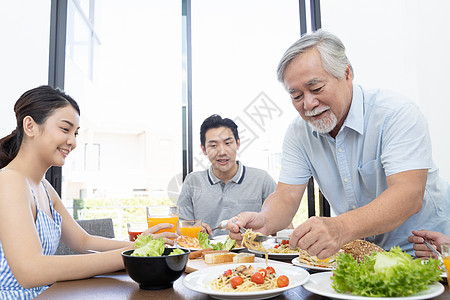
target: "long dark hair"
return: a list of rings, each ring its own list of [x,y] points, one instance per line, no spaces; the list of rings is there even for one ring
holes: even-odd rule
[[[10,134],[0,139],[0,168],[4,167],[16,157],[22,143],[24,134],[23,124],[23,120],[26,116],[30,116],[38,125],[42,125],[53,112],[58,109],[71,105],[80,115],[80,110],[78,105],[74,99],[59,89],[55,89],[47,85],[44,85],[30,90],[24,93],[17,101],[14,106],[17,126],[15,130]]]

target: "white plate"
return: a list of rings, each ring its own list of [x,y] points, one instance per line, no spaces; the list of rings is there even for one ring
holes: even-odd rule
[[[268,253],[269,258],[271,259],[275,259],[290,260],[294,258],[299,256],[299,253]],[[275,247],[275,246],[279,244],[274,239],[270,239],[262,243],[262,246],[266,248],[267,249]],[[265,252],[255,250],[247,249],[251,252],[257,254],[265,255]]]
[[[410,296],[404,297],[367,297],[348,294],[344,294],[336,292],[331,285],[332,279],[331,281],[332,272],[324,272],[311,275],[309,281],[305,284],[303,286],[305,289],[313,293],[335,299],[363,300],[384,300],[388,299],[393,300],[410,300],[427,299],[435,297],[439,295],[444,291],[444,287],[441,283],[437,282],[430,284],[428,289],[419,293]]]
[[[297,257],[292,260],[292,264],[297,266],[313,270],[328,271],[335,269],[336,268],[328,267],[323,267],[308,265],[310,264],[300,262],[298,257]]]
[[[226,270],[235,268],[242,264],[227,264],[223,265],[201,269],[195,272],[189,274],[182,280],[185,287],[197,292],[205,294],[217,299],[265,299],[274,297],[282,293],[287,290],[297,287],[307,282],[310,275],[307,271],[290,265],[284,265],[274,264],[272,265],[276,272],[277,276],[284,275],[289,276],[289,286],[265,291],[255,292],[221,292],[213,290],[212,288],[208,286],[211,281],[219,276]],[[256,268],[265,268],[267,264],[261,263],[253,263],[252,265]]]
[[[268,253],[268,258],[271,259],[275,259],[290,260],[294,258],[299,256],[299,253]],[[264,252],[248,249],[248,251],[249,251],[256,254],[260,254],[264,257],[266,252]]]
[[[226,239],[228,236],[226,235],[222,235],[224,236],[218,236],[213,238],[215,239],[210,240],[211,244],[216,244],[220,242],[224,243]],[[177,244],[177,243],[175,240],[174,246],[182,249],[187,250],[193,251],[202,250],[202,248],[195,248],[183,247]],[[236,247],[231,250],[232,251],[233,251],[245,249],[245,247]],[[218,240],[217,237],[220,237]],[[225,237],[225,239],[221,238],[224,237]]]

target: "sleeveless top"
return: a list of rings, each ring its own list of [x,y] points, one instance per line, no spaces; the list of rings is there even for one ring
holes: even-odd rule
[[[51,212],[53,217],[51,218],[41,210],[34,194],[33,190],[32,190],[34,201],[35,199],[37,214],[35,224],[42,246],[44,255],[52,255],[55,253],[59,243],[61,234],[61,221],[62,219],[59,213],[54,209],[48,192],[43,182],[42,182],[48,198]],[[16,280],[6,260],[0,240],[0,299],[32,299],[49,287],[48,286],[44,286],[27,289],[23,288]]]

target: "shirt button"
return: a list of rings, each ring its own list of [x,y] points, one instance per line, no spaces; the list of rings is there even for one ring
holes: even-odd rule
[[[344,180],[345,183],[348,183],[349,181],[348,177],[347,179],[346,177]]]
[[[342,148],[338,148],[338,152],[342,153],[341,152],[344,150]]]
[[[353,205],[352,208],[355,209],[358,207],[355,205]]]

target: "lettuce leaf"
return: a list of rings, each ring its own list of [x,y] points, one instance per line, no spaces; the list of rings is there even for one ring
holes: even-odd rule
[[[158,239],[153,239],[150,235],[146,236],[141,235],[134,241],[135,249],[131,255],[132,256],[161,256],[163,253],[165,248],[164,245],[164,241],[162,237]]]
[[[209,237],[207,233],[201,232],[199,232],[198,235],[199,244],[202,249],[204,249],[213,248],[213,247],[210,243]]]
[[[173,249],[169,255],[169,256],[174,255],[183,254],[185,253],[182,249],[178,248],[174,249]]]
[[[426,261],[418,259],[413,259],[409,254],[402,252],[400,247],[394,247],[388,252],[382,252],[367,256],[363,262],[359,263],[349,254],[340,254],[337,258],[337,268],[333,271],[332,286],[338,293],[348,293],[369,297],[402,297],[417,293],[426,290],[429,284],[435,281],[439,281],[442,270],[442,263],[436,259],[430,259]]]
[[[199,232],[198,234],[198,238],[200,246],[202,249],[206,249],[211,248],[214,250],[230,250],[234,248],[236,244],[236,241],[228,237],[225,241],[226,242],[211,243],[209,236],[207,233]]]

